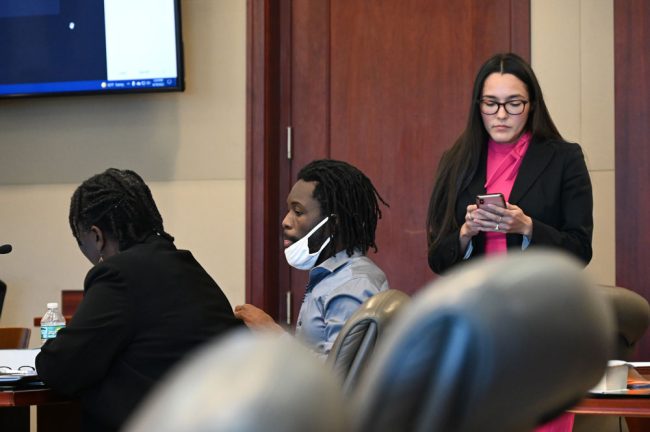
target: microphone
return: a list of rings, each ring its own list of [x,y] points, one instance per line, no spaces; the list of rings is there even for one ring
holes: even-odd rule
[[[12,247],[10,244],[7,244],[0,246],[0,254],[6,254],[11,252],[12,251]]]

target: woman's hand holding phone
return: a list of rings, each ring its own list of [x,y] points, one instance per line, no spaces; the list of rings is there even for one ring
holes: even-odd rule
[[[532,239],[533,220],[525,214],[518,206],[506,202],[502,193],[495,193],[493,194],[487,194],[477,195],[475,204],[468,205],[465,217],[465,221],[461,227],[459,238],[463,250],[466,248],[471,238],[481,232],[520,233]]]
[[[504,216],[505,210],[507,206],[503,194],[499,193],[492,193],[490,194],[485,194],[477,195],[476,200],[477,211],[475,213],[475,219],[477,219],[481,227],[480,231],[489,231],[493,232],[504,231],[501,224]]]
[[[520,207],[506,202],[501,193],[489,194],[479,195],[476,197],[477,209],[472,216],[481,226],[480,231],[511,233],[517,233],[532,238],[533,220],[525,214]]]
[[[532,240],[533,226],[533,220],[523,212],[521,208],[515,205],[507,203],[507,208],[504,212],[499,229],[500,232],[521,234]]]

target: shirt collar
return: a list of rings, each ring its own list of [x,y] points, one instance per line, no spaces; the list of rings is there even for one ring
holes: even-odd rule
[[[360,251],[355,250],[352,256],[348,256],[346,250],[342,250],[335,255],[329,258],[319,265],[310,270],[308,283],[306,289],[308,293],[322,280],[331,274],[338,272],[350,262],[352,258],[358,257],[363,255]]]
[[[331,272],[335,272],[337,270],[342,266],[346,264],[353,258],[358,257],[364,255],[357,249],[355,249],[351,257],[347,255],[347,251],[345,249],[340,251],[320,264],[315,268],[325,268]]]

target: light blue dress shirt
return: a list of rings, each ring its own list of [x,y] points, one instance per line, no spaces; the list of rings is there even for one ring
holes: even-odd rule
[[[358,308],[365,300],[377,293],[389,288],[385,274],[371,259],[357,251],[349,258],[344,249],[311,270],[309,281],[300,311],[296,328],[296,336],[314,350],[321,358],[325,358],[331,349],[337,336],[345,322]]]

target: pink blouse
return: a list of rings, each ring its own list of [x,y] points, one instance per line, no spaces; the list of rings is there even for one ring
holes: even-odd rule
[[[532,135],[530,132],[526,132],[513,144],[506,144],[498,143],[489,138],[488,142],[487,165],[487,171],[485,187],[487,193],[502,193],[507,203],[508,202],[513,185],[516,178],[524,156],[528,148]],[[501,253],[505,253],[507,249],[506,240],[506,234],[501,232],[486,232],[485,253],[487,255]]]
[[[521,163],[526,152],[532,136],[530,132],[525,132],[515,144],[500,144],[490,139],[488,142],[487,171],[485,186],[487,193],[502,193],[507,203],[508,202],[513,185],[518,173]],[[534,432],[562,432],[571,431],[574,423],[574,415],[570,413],[564,413],[558,417],[536,428]],[[506,234],[499,232],[486,232],[485,255],[505,253],[507,249]]]

